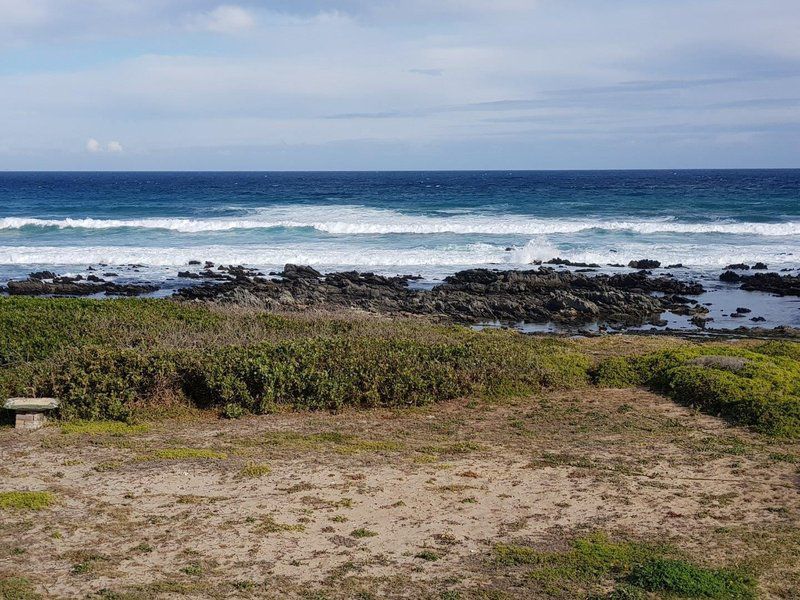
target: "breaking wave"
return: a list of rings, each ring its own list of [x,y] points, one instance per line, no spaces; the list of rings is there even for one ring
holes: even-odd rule
[[[347,205],[333,206],[298,206],[294,205],[258,209],[240,217],[191,218],[187,217],[167,217],[128,219],[80,218],[46,219],[34,217],[0,217],[0,230],[33,228],[46,229],[91,229],[96,230],[129,229],[161,230],[187,234],[225,231],[284,228],[290,229],[307,228],[333,235],[426,234],[529,235],[571,234],[594,230],[643,234],[667,233],[688,234],[718,234],[764,236],[800,236],[800,221],[773,223],[739,222],[725,220],[691,223],[674,219],[626,220],[559,218],[533,218],[523,215],[457,214],[443,215],[411,215],[399,211]]]

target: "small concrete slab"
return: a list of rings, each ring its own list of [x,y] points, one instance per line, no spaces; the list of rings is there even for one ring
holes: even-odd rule
[[[8,410],[31,412],[37,412],[55,409],[59,406],[59,400],[55,398],[38,398],[17,397],[7,399],[2,407]]]

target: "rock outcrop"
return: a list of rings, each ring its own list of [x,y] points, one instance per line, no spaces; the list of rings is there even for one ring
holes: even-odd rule
[[[246,277],[233,281],[209,282],[179,290],[176,296],[188,300],[206,300],[236,302],[246,298],[248,304],[258,304],[272,310],[339,309],[356,309],[375,313],[432,315],[462,322],[498,321],[555,322],[576,324],[598,321],[627,325],[654,321],[666,310],[681,310],[685,315],[708,311],[684,296],[700,294],[704,290],[699,284],[682,282],[672,277],[651,277],[644,273],[590,276],[543,267],[528,271],[472,269],[456,273],[431,289],[416,289],[409,287],[410,276],[388,277],[372,273],[340,272],[323,275],[310,267],[287,264],[279,279],[268,280],[261,277]]]

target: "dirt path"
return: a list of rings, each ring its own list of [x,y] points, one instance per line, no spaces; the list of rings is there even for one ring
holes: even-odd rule
[[[48,597],[77,597],[101,592],[108,598],[227,597],[429,597],[434,598],[570,596],[578,588],[546,589],[495,563],[491,556],[497,543],[524,543],[541,549],[563,549],[576,537],[599,531],[629,539],[669,542],[702,561],[724,564],[747,562],[760,570],[762,594],[786,598],[800,583],[796,567],[799,516],[797,449],[758,437],[644,391],[593,389],[494,404],[463,401],[421,410],[272,415],[229,421],[201,418],[152,424],[147,431],[108,433],[63,433],[55,426],[28,435],[0,429],[0,491],[43,490],[54,493],[56,504],[39,511],[0,511],[0,577],[26,577],[35,590]]]

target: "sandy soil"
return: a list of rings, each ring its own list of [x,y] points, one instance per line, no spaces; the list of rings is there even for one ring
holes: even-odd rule
[[[498,403],[466,401],[407,411],[346,412],[338,415],[297,413],[224,420],[203,416],[153,423],[148,431],[121,435],[63,433],[55,426],[31,434],[0,429],[0,491],[47,490],[56,494],[56,504],[40,511],[0,511],[0,577],[25,577],[45,597],[168,598],[176,597],[435,598],[570,597],[571,591],[541,590],[491,560],[496,543],[524,543],[539,548],[564,548],[570,540],[596,530],[631,539],[670,542],[701,561],[728,564],[747,562],[758,567],[764,597],[797,597],[800,513],[797,449],[692,412],[648,391],[591,389]],[[208,449],[219,454],[195,458],[159,458],[162,449]]]

